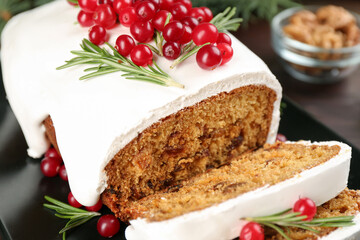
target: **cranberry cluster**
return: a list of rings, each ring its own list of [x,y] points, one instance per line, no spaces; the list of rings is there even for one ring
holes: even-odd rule
[[[316,213],[317,210],[316,205],[313,200],[312,200],[308,198],[299,198],[295,203],[292,210],[294,212],[299,212],[301,217],[302,216],[307,216],[306,218],[301,221],[311,221],[314,217]],[[264,240],[265,236],[264,235],[264,230],[259,223],[253,222],[249,222],[241,229],[239,240]]]
[[[41,162],[40,168],[45,177],[54,177],[59,174],[62,179],[66,181],[68,180],[66,170],[61,157],[55,148],[49,148],[45,154],[45,156]],[[119,231],[120,227],[120,222],[114,215],[108,214],[99,218],[97,225],[97,229],[100,235],[104,237],[111,237]],[[68,203],[72,206],[76,208],[81,208],[82,206],[75,198],[71,191],[68,195]],[[102,202],[99,198],[99,200],[94,206],[85,207],[87,211],[91,211],[98,212],[102,207]]]
[[[202,46],[198,52],[196,58],[198,64],[201,68],[211,70],[230,61],[233,54],[230,37],[225,33],[219,33],[215,25],[208,23],[212,20],[213,15],[210,9],[206,7],[192,7],[192,0],[78,0],[78,4],[81,8],[77,18],[80,25],[84,27],[91,27],[89,31],[89,40],[96,45],[100,45],[107,41],[107,29],[111,29],[119,22],[124,26],[130,28],[131,36],[127,35],[121,35],[117,38],[115,47],[122,56],[126,57],[130,55],[131,60],[138,66],[146,66],[152,63],[153,56],[153,52],[147,45],[141,44],[136,45],[135,40],[140,43],[147,43],[151,41],[156,31],[161,34],[166,43],[159,47],[160,55],[170,60],[177,59],[184,51],[185,46],[192,42],[198,46]],[[169,15],[170,17],[169,22],[165,24]]]

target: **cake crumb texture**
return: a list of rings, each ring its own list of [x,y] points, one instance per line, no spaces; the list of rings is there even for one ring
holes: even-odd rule
[[[258,148],[266,142],[272,118],[273,106],[276,99],[276,93],[271,89],[262,85],[249,85],[228,92],[224,92],[206,99],[193,106],[188,107],[159,121],[146,129],[122,149],[106,166],[107,182],[108,186],[103,195],[103,200],[114,212],[118,212],[117,216],[122,216],[122,221],[130,218],[121,214],[129,201],[134,201],[145,197],[167,188],[174,188],[183,180],[204,172],[209,169],[215,168],[228,163],[235,157],[250,149]]]
[[[323,204],[317,208],[317,213],[314,218],[321,218],[341,216],[347,216],[354,215],[359,212],[360,204],[360,191],[345,189],[336,197]],[[320,232],[316,233],[310,231],[297,228],[289,227],[289,232],[283,229],[290,238],[294,240],[315,240],[319,238],[327,235],[338,228],[332,227],[313,227]],[[286,240],[281,235],[271,228],[265,227],[265,240]]]
[[[151,221],[160,221],[172,218],[194,211],[203,209],[236,197],[244,193],[258,189],[267,185],[273,185],[291,178],[305,170],[310,169],[323,163],[329,160],[338,154],[340,150],[339,146],[293,144],[278,142],[274,144],[265,144],[263,148],[245,153],[229,163],[218,168],[210,169],[203,174],[199,174],[161,191],[136,201],[131,201],[121,207],[121,211],[115,211],[116,216],[124,220],[140,218],[145,218]]]

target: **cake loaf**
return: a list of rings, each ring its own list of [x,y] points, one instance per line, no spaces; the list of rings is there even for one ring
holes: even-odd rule
[[[59,71],[55,69],[71,57],[70,51],[78,49],[82,38],[87,38],[87,30],[73,23],[78,10],[68,5],[66,1],[59,0],[14,17],[7,25],[2,35],[2,50],[1,55],[5,89],[11,106],[22,128],[29,147],[28,152],[31,157],[40,157],[49,146],[49,140],[56,146],[63,158],[68,175],[70,188],[76,199],[84,205],[94,205],[104,190],[114,194],[124,203],[142,198],[204,171],[228,163],[233,158],[250,149],[257,148],[266,143],[274,142],[279,122],[279,108],[281,96],[281,86],[263,62],[235,38],[231,36],[234,55],[232,60],[220,68],[213,71],[203,70],[197,66],[194,55],[174,69],[170,69],[171,61],[161,58],[156,59],[157,64],[186,88],[165,87],[145,82],[127,80],[118,73],[114,73],[79,82],[79,78],[83,73],[79,66]],[[121,34],[130,34],[128,28],[118,26],[111,30],[110,44],[114,44],[116,37]],[[22,70],[18,71],[20,65]]]

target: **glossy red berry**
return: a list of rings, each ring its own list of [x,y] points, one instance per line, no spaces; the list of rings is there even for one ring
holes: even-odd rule
[[[230,46],[232,45],[232,41],[229,35],[225,33],[219,33],[218,36],[216,43],[226,43],[230,45]]]
[[[130,27],[136,20],[137,22],[137,16],[134,8],[132,7],[127,7],[121,11],[119,15],[119,19],[120,23],[126,27]]]
[[[60,166],[61,166],[61,162],[59,159],[55,158],[46,157],[41,161],[40,168],[45,177],[52,177],[56,176],[59,172]]]
[[[144,1],[142,2],[141,2],[136,6],[135,11],[137,15],[139,20],[143,21],[147,21],[152,19],[155,16],[156,12],[156,8],[154,4],[152,2],[148,1]]]
[[[95,205],[91,206],[86,206],[86,208],[85,206],[86,210],[90,211],[95,212],[99,211],[102,207],[103,203],[102,205],[102,202],[100,198],[97,203]]]
[[[199,7],[204,11],[205,17],[203,21],[206,22],[210,22],[213,18],[213,14],[211,10],[207,7]]]
[[[184,26],[181,22],[177,21],[173,21],[165,26],[163,30],[163,36],[166,41],[171,42],[175,42],[181,39],[183,35],[185,30]]]
[[[95,12],[96,9],[98,5],[97,0],[78,0],[78,3],[81,9],[86,12]]]
[[[151,65],[153,56],[153,54],[150,48],[147,46],[143,44],[141,44],[134,47],[130,54],[131,59],[136,65],[140,66],[144,66]]]
[[[178,2],[182,3],[188,10],[189,14],[192,8],[192,4],[191,0],[178,0]]]
[[[144,21],[137,21],[130,25],[130,31],[135,40],[142,43],[146,43],[152,40],[152,38],[154,34],[154,29],[150,21],[142,22]]]
[[[182,19],[181,20],[182,23],[191,27],[191,29],[194,29],[198,24],[199,26],[199,22],[196,18],[188,16]]]
[[[117,18],[117,16],[111,5],[107,4],[102,4],[98,6],[94,14],[94,23],[107,29],[108,29],[114,26],[116,22]]]
[[[192,38],[195,44],[199,46],[209,42],[211,43],[215,43],[218,37],[218,31],[215,25],[205,22],[207,23],[201,23],[196,27],[193,29]]]
[[[50,158],[55,158],[59,160],[61,163],[62,161],[62,159],[60,155],[55,148],[52,147],[48,149],[45,154],[45,157]]]
[[[199,22],[199,23],[203,22],[206,17],[205,14],[204,10],[200,8],[193,8],[192,10],[191,8],[190,15],[190,16],[196,18]]]
[[[150,2],[154,4],[157,11],[160,9],[160,0],[147,0]]]
[[[121,35],[116,39],[116,43],[115,47],[120,54],[125,57],[127,57],[135,46],[135,42],[133,38],[131,36],[124,34],[122,35]]]
[[[233,55],[233,50],[231,46],[229,44],[225,43],[219,43],[218,45],[217,43],[217,48],[219,49],[221,53],[222,59],[221,65],[223,65],[230,61],[232,59]]]
[[[68,181],[68,177],[67,172],[65,166],[66,165],[61,165],[60,169],[59,170],[59,174],[60,178],[64,180],[64,181]]]
[[[280,133],[278,133],[276,137],[276,139],[277,141],[286,142],[287,140],[286,136]]]
[[[133,2],[132,0],[114,0],[113,4],[113,8],[116,13],[119,14],[120,14],[122,10],[128,7],[131,7]]]
[[[176,1],[172,0],[160,0],[160,9],[164,10],[168,10],[169,11],[171,7],[174,3]]]
[[[196,57],[197,64],[202,68],[206,70],[212,70],[219,66],[221,64],[222,58],[220,50],[215,46],[211,45],[205,45],[197,52]]]
[[[189,43],[192,39],[192,30],[190,26],[186,25],[184,25],[184,30],[185,30],[183,35],[179,41],[180,44],[184,44]]]
[[[71,191],[68,195],[68,203],[72,206],[76,208],[78,208],[82,207],[82,203],[81,205],[75,198],[72,193]]]
[[[168,14],[170,14],[170,12],[166,10],[160,10],[160,11],[156,13],[155,17],[152,19],[152,23],[155,29],[161,32],[163,31]],[[173,20],[173,18],[171,14],[170,17],[170,21],[168,22],[172,22]]]
[[[91,13],[85,12],[81,10],[78,14],[77,19],[79,23],[82,27],[89,27],[93,25],[94,25],[93,14],[94,13]]]
[[[317,210],[316,205],[313,200],[312,200],[308,198],[301,198],[295,202],[293,209],[294,212],[298,212],[302,213],[299,215],[304,216],[308,216],[302,221],[311,221],[315,215]]]
[[[249,222],[241,229],[239,240],[264,240],[265,236],[264,235],[264,230],[260,225],[260,224],[253,222]]]
[[[175,20],[180,20],[185,17],[189,14],[189,12],[185,5],[179,2],[172,5],[169,11],[170,11],[173,16]]]
[[[96,45],[100,45],[104,43],[106,40],[106,31],[104,27],[98,25],[94,25],[94,26],[90,28],[89,33],[89,39],[92,43]]]
[[[181,48],[180,44],[179,44],[175,42],[166,42],[163,47],[163,54],[166,59],[173,60],[179,57],[181,53]]]
[[[97,223],[97,230],[101,236],[106,237],[111,237],[115,235],[120,229],[120,223],[118,219],[113,215],[109,214],[100,217]]]

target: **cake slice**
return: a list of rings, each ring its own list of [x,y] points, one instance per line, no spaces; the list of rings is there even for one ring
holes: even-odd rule
[[[309,197],[318,205],[325,203],[336,196],[346,188],[351,156],[351,147],[338,142],[326,142],[309,144],[309,142],[289,143],[278,143],[247,153],[233,161],[229,164],[196,176],[185,181],[177,186],[133,202],[127,206],[126,213],[130,220],[130,225],[126,231],[127,240],[145,239],[231,239],[238,236],[243,224],[241,218],[270,215],[292,207],[295,201],[300,197]],[[124,219],[123,212],[117,214]],[[112,209],[115,213],[117,209]]]

